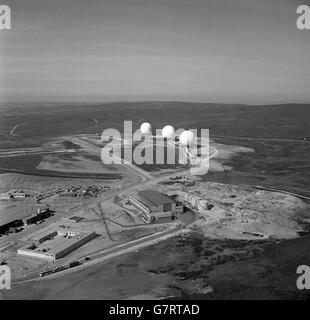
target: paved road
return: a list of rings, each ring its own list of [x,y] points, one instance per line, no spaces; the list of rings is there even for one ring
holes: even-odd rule
[[[276,192],[278,192],[291,195],[302,199],[309,200],[310,200],[310,197],[299,194],[284,190],[271,187],[260,186],[256,185],[257,186],[253,186],[253,188],[261,190],[271,191]]]
[[[15,125],[12,129],[9,134],[12,136],[18,136],[18,135],[14,133],[16,129],[20,126],[24,124],[25,123],[22,123]]]
[[[310,143],[310,140],[294,139],[276,138],[260,138],[242,137],[230,136],[214,135],[213,138],[220,138],[237,140],[241,140],[256,141],[265,141],[284,142],[291,142],[306,143]]]

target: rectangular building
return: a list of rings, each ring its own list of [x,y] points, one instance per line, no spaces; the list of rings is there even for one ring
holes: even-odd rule
[[[17,228],[23,226],[23,222],[22,219],[17,219],[9,222],[3,223],[5,224],[0,225],[0,235],[2,235],[9,231],[12,228]]]
[[[34,224],[40,221],[50,217],[52,216],[52,212],[48,207],[47,209],[41,210],[39,209],[37,214],[34,214],[23,219],[23,221],[25,225]]]
[[[169,197],[157,191],[151,190],[144,190],[135,195],[130,195],[129,198],[133,205],[134,205],[140,210],[149,216],[154,219],[171,217],[169,218],[173,219],[177,214],[183,213],[183,205],[176,202]]]
[[[27,245],[17,250],[19,254],[27,256],[44,259],[54,261],[65,256],[71,252],[75,250],[96,237],[96,235],[94,232],[90,233],[85,232],[77,231],[55,230],[51,229],[49,231],[47,230],[43,233],[34,237],[33,243]]]

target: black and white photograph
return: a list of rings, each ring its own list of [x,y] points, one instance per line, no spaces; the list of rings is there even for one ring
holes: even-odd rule
[[[121,316],[125,319],[173,316],[202,319],[202,309],[214,300],[310,300],[310,0],[0,0],[0,300],[105,300],[103,311],[107,316]]]

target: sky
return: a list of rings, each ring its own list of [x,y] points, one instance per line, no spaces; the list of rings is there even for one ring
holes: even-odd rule
[[[310,103],[310,30],[298,30],[296,26],[297,15],[296,10],[298,5],[310,2],[308,0],[141,0],[4,0],[0,3],[10,5],[12,12],[12,30],[0,30],[0,101],[114,101],[161,100],[264,104],[269,103]]]

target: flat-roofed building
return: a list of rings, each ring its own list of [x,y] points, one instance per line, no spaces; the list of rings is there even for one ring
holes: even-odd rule
[[[15,199],[16,198],[23,198],[27,197],[27,195],[25,191],[21,190],[15,190],[14,195],[13,193]]]
[[[21,190],[11,190],[1,194],[0,196],[0,200],[18,199],[22,198],[26,198],[28,195],[25,191]]]
[[[52,216],[53,215],[52,211],[48,208],[42,210],[40,209],[39,208],[37,213],[27,217],[23,219],[24,224],[27,225],[33,224],[43,220]]]
[[[95,232],[83,232],[79,230],[66,230],[49,228],[45,228],[41,232],[34,234],[28,241],[33,242],[19,249],[18,250],[18,254],[33,257],[54,261],[65,256],[71,252],[75,250],[96,237]]]
[[[23,226],[23,222],[22,219],[17,219],[15,220],[3,222],[0,226],[0,235],[6,234],[5,233],[10,231],[11,228],[17,228]]]

